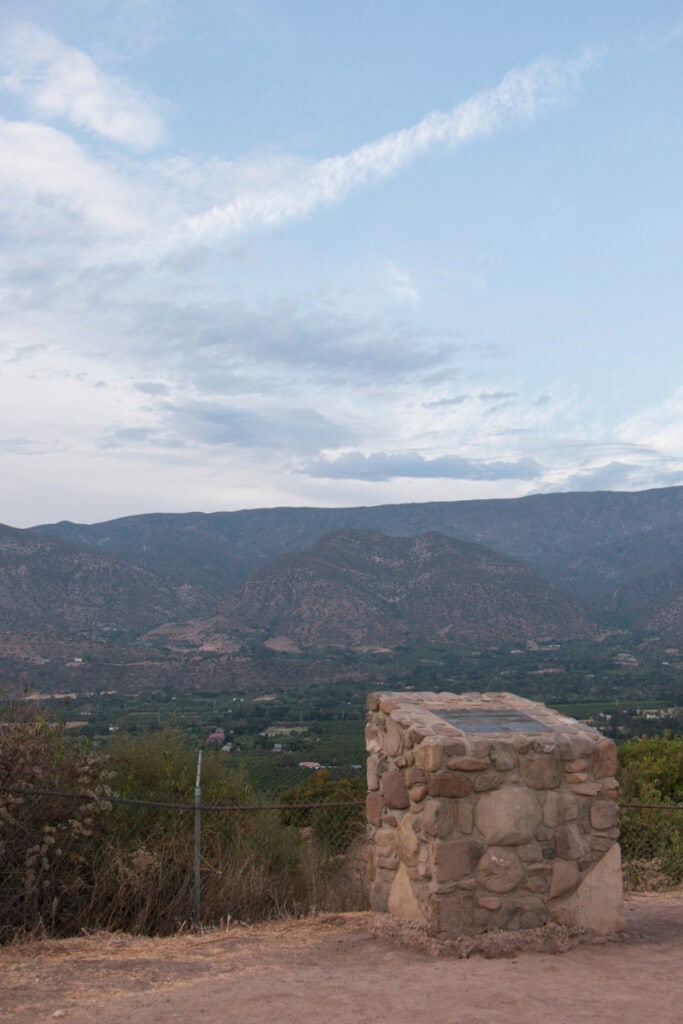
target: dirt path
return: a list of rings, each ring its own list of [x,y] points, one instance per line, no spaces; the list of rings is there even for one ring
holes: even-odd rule
[[[101,935],[17,946],[0,950],[0,1019],[12,1024],[33,1024],[62,1018],[68,1024],[177,1024],[201,1020],[202,1024],[354,1024],[437,1022],[441,1024],[638,1024],[678,1024],[683,1021],[683,895],[633,896],[627,900],[624,942],[581,946],[562,954],[521,953],[505,959],[434,959],[424,954],[395,948],[371,935],[368,914],[336,915],[157,940]]]

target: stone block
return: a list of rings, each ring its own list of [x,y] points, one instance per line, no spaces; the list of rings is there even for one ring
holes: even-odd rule
[[[501,898],[494,896],[480,896],[476,901],[477,907],[490,911],[495,911],[499,909],[501,905]]]
[[[443,773],[431,777],[428,784],[429,792],[432,797],[443,797],[456,799],[469,795],[472,789],[472,782],[466,775],[453,773]]]
[[[439,742],[435,740],[426,739],[414,749],[415,762],[416,766],[430,772],[436,771],[441,767],[442,759],[442,748]]]
[[[520,760],[521,776],[525,783],[532,788],[540,790],[551,790],[558,787],[562,781],[562,773],[558,756],[554,754],[528,754]]]
[[[371,754],[367,760],[366,772],[367,786],[368,790],[373,791],[379,789],[380,763],[380,757],[376,754]]]
[[[379,792],[369,792],[366,797],[366,814],[367,820],[370,824],[378,826],[381,824],[381,816],[384,803],[382,796]]]
[[[616,775],[617,761],[616,748],[614,742],[607,738],[602,738],[595,746],[593,754],[593,776],[596,780]]]
[[[499,741],[493,741],[491,748],[490,758],[494,768],[498,771],[506,771],[515,767],[517,763],[516,753],[513,744]]]
[[[428,795],[428,787],[423,784],[419,785],[411,786],[409,790],[409,797],[412,804],[419,804]]]
[[[447,762],[448,768],[452,770],[457,770],[465,772],[480,772],[491,767],[489,759],[470,757],[455,757],[450,757]]]
[[[405,777],[406,785],[410,787],[417,784],[427,783],[429,778],[429,774],[425,769],[414,767],[409,767],[405,773]]]
[[[421,819],[422,827],[427,834],[433,837],[445,838],[453,832],[455,825],[456,818],[454,805],[450,800],[429,799],[425,805]]]
[[[383,856],[384,855],[377,854],[377,867],[393,873],[398,868],[400,861],[399,855],[397,851],[394,851]]]
[[[601,790],[601,785],[598,783],[590,781],[579,783],[572,783],[571,788],[573,793],[580,796],[595,797]]]
[[[393,697],[382,695],[380,697],[379,705],[382,712],[386,715],[400,708],[400,702]]]
[[[558,789],[547,792],[543,806],[543,821],[546,826],[553,828],[570,821],[577,819],[579,815],[579,804],[573,793],[565,789]]]
[[[424,722],[420,721],[415,721],[408,729],[407,737],[411,746],[420,745],[427,737],[433,737],[433,731],[431,727]]]
[[[611,800],[596,800],[591,803],[590,812],[590,822],[593,828],[597,830],[611,829],[618,824],[619,816],[619,809],[616,803]]]
[[[504,786],[496,790],[482,794],[476,806],[474,814],[475,824],[490,845],[513,845],[527,843],[533,839],[541,820],[541,810],[535,794],[521,787]]]
[[[382,751],[383,745],[383,733],[373,724],[368,724],[365,728],[365,740],[366,750],[371,754],[376,754]]]
[[[548,911],[545,901],[536,895],[514,897],[504,902],[503,909],[503,922],[506,929],[516,929],[521,930],[542,927],[548,922]]]
[[[403,732],[397,722],[393,721],[392,719],[388,719],[386,723],[386,728],[384,740],[384,750],[388,756],[395,757],[402,753],[403,749]]]
[[[557,857],[566,860],[576,860],[583,856],[587,851],[589,847],[585,840],[581,831],[576,823],[569,823],[559,827],[557,831],[555,842]]]
[[[418,853],[418,864],[417,864],[419,876],[422,878],[427,879],[431,878],[431,856],[430,851],[427,845],[420,845]]]
[[[470,934],[475,930],[474,916],[475,902],[474,893],[459,890],[452,893],[435,896],[432,904],[429,927],[431,934],[445,937]]]
[[[410,878],[405,864],[401,863],[397,871],[388,896],[387,908],[391,914],[406,920],[419,921],[425,917]]]
[[[549,895],[551,899],[561,895],[567,892],[577,884],[579,877],[579,871],[575,862],[556,858],[553,862],[550,883]]]
[[[563,733],[557,736],[558,747],[561,758],[568,761],[574,760],[581,757],[587,757],[592,755],[595,744],[595,740],[589,734],[583,733]]]
[[[408,792],[404,780],[403,773],[399,770],[393,769],[386,772],[381,776],[380,783],[381,792],[388,807],[395,809],[404,809],[408,808],[410,802]]]
[[[434,845],[433,865],[432,874],[437,882],[445,882],[462,879],[473,874],[477,856],[482,849],[469,838],[462,838],[458,839],[436,841]]]
[[[375,912],[382,913],[388,911],[388,904],[391,887],[386,881],[378,877],[373,880],[369,887],[369,900],[371,909]]]
[[[475,792],[485,792],[496,788],[500,786],[505,782],[507,777],[504,773],[489,770],[478,774],[474,777],[473,786]]]
[[[536,863],[540,861],[542,857],[542,848],[540,844],[535,842],[517,846],[515,851],[522,861],[526,863]]]
[[[472,833],[474,825],[473,805],[471,799],[464,798],[458,801],[458,823],[459,831],[463,834],[468,835]]]
[[[375,879],[377,871],[376,856],[376,851],[374,845],[369,845],[367,848],[367,869],[369,882]]]
[[[379,855],[385,855],[397,849],[397,839],[396,830],[391,828],[381,827],[375,834],[375,847]]]
[[[399,854],[402,861],[407,865],[412,867],[417,865],[419,846],[419,840],[413,828],[413,815],[405,815],[401,820],[396,831],[398,839]]]
[[[476,876],[478,883],[488,890],[497,893],[503,893],[508,892],[518,887],[524,878],[525,873],[522,863],[512,848],[491,846],[482,855],[477,865]]]
[[[549,885],[549,879],[548,875],[532,875],[534,874],[528,876],[521,888],[525,891],[535,894],[547,894]]]
[[[397,837],[395,829],[385,828],[381,828],[375,834],[375,846],[377,867],[389,870],[397,869],[399,861]]]
[[[590,837],[590,843],[591,849],[599,853],[608,851],[615,841],[616,840],[608,836],[594,835]]]
[[[469,747],[466,739],[462,738],[453,738],[443,742],[443,748],[444,752],[447,757],[454,756],[466,756],[469,752]]]

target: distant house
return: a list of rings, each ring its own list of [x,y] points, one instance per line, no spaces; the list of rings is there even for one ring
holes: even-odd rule
[[[306,768],[315,770],[319,770],[321,768],[321,764],[319,762],[309,761],[303,761],[298,763],[297,767]]]
[[[218,747],[222,747],[225,741],[225,735],[224,730],[220,729],[216,730],[209,735],[205,741],[207,746],[212,744]]]

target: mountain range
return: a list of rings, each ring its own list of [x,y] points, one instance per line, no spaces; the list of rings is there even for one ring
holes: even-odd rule
[[[8,642],[15,656],[22,636],[33,650],[42,642],[73,639],[95,643],[134,643],[167,649],[222,652],[226,659],[238,659],[244,648],[292,655],[305,650],[387,651],[422,641],[482,646],[595,637],[605,630],[626,629],[660,635],[672,644],[683,640],[683,487],[631,493],[601,492],[540,495],[518,499],[408,504],[353,508],[280,508],[214,513],[149,514],[89,525],[61,521],[24,530],[0,526],[0,634],[0,659]]]

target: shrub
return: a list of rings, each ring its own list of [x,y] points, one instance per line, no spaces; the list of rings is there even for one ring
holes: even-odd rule
[[[192,803],[196,774],[196,752],[174,727],[135,738],[117,737],[105,758],[38,716],[19,718],[0,727],[0,855],[4,869],[0,881],[0,942],[22,934],[74,935],[83,929],[115,929],[144,934],[169,934],[192,920],[194,901],[194,807],[166,806]],[[359,818],[344,813],[356,809],[328,807],[323,801],[354,799],[358,784],[315,782],[309,796],[323,805],[309,810],[309,828],[314,830],[316,842],[295,822],[286,820],[248,787],[239,773],[228,772],[219,752],[206,752],[203,759],[202,804],[230,805],[231,810],[202,809],[201,841],[202,922],[212,924],[228,918],[251,921],[319,908],[356,909],[366,905],[359,860],[337,853],[348,846]],[[73,795],[43,796],[41,790]]]
[[[621,844],[624,861],[624,876],[627,887],[637,889],[665,888],[683,882],[683,809],[670,808],[665,805],[683,801],[683,738],[666,736],[630,740],[619,747],[619,775],[623,805],[621,813]],[[653,806],[637,807],[628,804],[645,804]]]
[[[282,812],[283,824],[308,829],[314,841],[329,850],[340,852],[345,851],[364,829],[365,816],[364,807],[365,785],[362,779],[331,779],[326,769],[320,769],[314,775],[295,786],[281,792],[279,800],[284,805],[308,804],[310,806],[296,807]],[[351,806],[325,806],[342,803]]]
[[[34,933],[78,930],[82,903],[92,882],[103,821],[111,811],[109,777],[105,764],[84,745],[67,738],[61,729],[38,716],[0,723],[0,859],[4,867],[0,884],[0,941],[20,931]],[[41,796],[36,790],[81,794],[78,798],[70,796]]]

